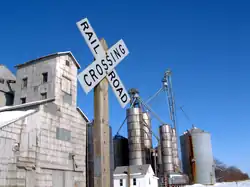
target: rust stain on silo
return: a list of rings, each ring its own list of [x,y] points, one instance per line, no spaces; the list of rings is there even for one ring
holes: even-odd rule
[[[192,138],[190,134],[188,137],[189,138],[190,152],[190,162],[191,168],[192,178],[192,182],[195,183],[196,179],[196,164],[194,156],[193,147]]]

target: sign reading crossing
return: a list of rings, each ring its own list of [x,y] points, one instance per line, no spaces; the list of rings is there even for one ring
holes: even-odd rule
[[[87,18],[77,22],[78,29],[79,29],[87,44],[95,58],[95,61],[92,63],[83,71],[78,75],[78,79],[84,90],[87,93],[93,89],[103,78],[107,78],[120,104],[123,108],[130,102],[130,98],[128,94],[117,73],[114,68],[129,54],[129,52],[123,40],[120,40],[107,51],[104,50],[98,38],[90,24]]]

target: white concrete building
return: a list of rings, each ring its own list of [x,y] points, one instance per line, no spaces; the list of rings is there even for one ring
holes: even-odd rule
[[[158,179],[154,174],[154,172],[151,166],[152,165],[147,164],[145,165],[135,165],[129,166],[130,168],[130,186],[133,187],[158,187]],[[128,187],[128,166],[124,166],[120,167],[117,167],[115,170],[113,175],[114,179],[114,187]]]
[[[16,78],[14,74],[6,67],[4,65],[0,64],[0,107],[4,106],[8,106],[13,105],[14,95],[14,89]]]
[[[62,52],[53,54],[39,58],[17,66],[16,84],[15,91],[14,106],[0,108],[0,187],[86,187],[86,125],[89,120],[83,112],[76,106],[77,90],[77,71],[80,67],[78,63],[71,52]]]

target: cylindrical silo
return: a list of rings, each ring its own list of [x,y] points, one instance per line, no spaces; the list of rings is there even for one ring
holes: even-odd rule
[[[128,166],[129,162],[128,153],[129,155],[128,144],[128,139],[124,137],[119,135],[115,135],[113,139],[114,155],[114,169],[119,166]]]
[[[163,170],[162,159],[162,155],[161,146],[162,145],[158,144],[157,149],[157,158],[158,170],[157,174],[158,172],[158,176],[163,176]]]
[[[175,128],[172,128],[172,149],[173,163],[175,171],[178,171],[180,168],[180,162],[178,154],[178,147],[177,140],[177,136]]]
[[[212,152],[211,137],[209,133],[202,130],[195,128],[193,128],[187,132],[183,135],[181,137],[181,145],[182,155],[183,161],[183,168],[184,172],[188,174],[192,182],[206,185],[207,184],[213,184],[216,182],[215,179],[215,172],[213,154]]]
[[[140,108],[131,108],[127,109],[127,123],[128,133],[129,161],[129,165],[141,165],[145,164],[145,152],[144,137],[144,133],[142,119],[142,112]]]
[[[93,127],[92,123],[89,123],[87,126],[87,187],[94,187],[94,158],[93,141]]]
[[[165,177],[168,173],[169,174],[174,172],[173,162],[172,147],[172,130],[170,126],[170,125],[165,124],[160,126],[160,138],[161,144],[162,162],[163,170]]]
[[[143,118],[142,124],[143,122],[144,138],[145,153],[146,159],[146,164],[152,164],[151,157],[152,141],[152,137],[151,120],[148,112],[143,112],[142,115],[142,120]]]

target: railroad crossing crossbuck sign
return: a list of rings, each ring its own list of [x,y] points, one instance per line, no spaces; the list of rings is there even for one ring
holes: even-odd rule
[[[83,71],[78,75],[78,79],[85,92],[87,93],[93,89],[100,81],[106,77],[108,80],[120,104],[123,108],[130,102],[130,98],[126,90],[114,68],[129,54],[129,52],[125,44],[122,39],[120,40],[114,45],[106,52],[103,48],[98,38],[90,24],[87,18],[77,22],[78,29],[79,29],[87,44],[95,58],[95,61],[91,64]]]

